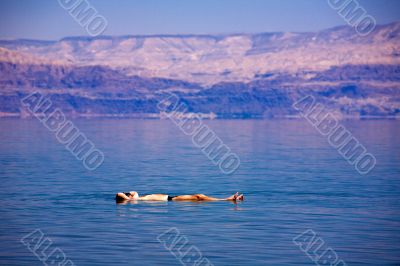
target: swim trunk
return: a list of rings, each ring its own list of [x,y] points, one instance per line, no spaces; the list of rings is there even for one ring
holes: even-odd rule
[[[176,197],[177,196],[169,196],[169,194],[167,200],[170,201],[174,200],[172,199]]]

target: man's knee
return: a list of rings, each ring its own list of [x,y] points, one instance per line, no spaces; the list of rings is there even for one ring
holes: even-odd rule
[[[197,200],[201,201],[199,200],[203,200],[207,197],[203,194],[197,194],[194,196],[198,199]]]

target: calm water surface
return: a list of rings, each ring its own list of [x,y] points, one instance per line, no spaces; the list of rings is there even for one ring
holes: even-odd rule
[[[76,120],[75,124],[105,153],[105,163],[94,172],[87,171],[55,138],[47,129],[36,120],[2,119],[0,123],[0,265],[39,265],[43,264],[19,241],[23,236],[36,229],[41,229],[53,242],[53,247],[58,247],[77,265],[180,265],[179,261],[157,241],[157,235],[174,226],[215,265],[315,265],[292,241],[293,237],[308,229],[312,229],[349,265],[400,265],[400,121],[351,121],[344,124],[377,158],[377,166],[369,175],[361,176],[304,120],[279,120],[275,121],[243,120],[209,121],[209,125],[241,159],[241,166],[235,174],[228,176],[221,173],[172,122],[153,120]],[[240,191],[246,194],[246,201],[237,205],[225,202],[203,203],[187,203],[177,202],[116,205],[114,199],[115,192],[135,190],[141,193],[163,193],[172,194],[203,193],[222,197]]]

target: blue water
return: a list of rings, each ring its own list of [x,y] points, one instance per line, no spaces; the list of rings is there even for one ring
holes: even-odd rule
[[[345,122],[346,126],[377,159],[377,166],[369,175],[361,176],[305,120],[218,120],[206,122],[241,159],[239,171],[230,176],[222,174],[217,166],[213,165],[172,122],[153,120],[114,120],[98,119],[73,121],[105,154],[105,163],[99,168],[91,173],[63,147],[47,129],[36,120],[2,119],[0,123],[0,242],[0,265],[41,265],[40,261],[20,241],[21,237],[39,228],[52,242],[52,248],[60,248],[75,265],[111,265],[119,262],[125,265],[182,265],[158,240],[156,236],[175,226],[213,265],[315,265],[292,241],[293,237],[308,229],[314,230],[325,243],[325,248],[330,247],[349,265],[400,265],[400,122],[385,120],[353,121]],[[135,190],[142,194],[153,193],[182,194],[201,193],[217,196],[228,196],[237,191],[244,192],[247,200],[236,205],[226,202],[192,203],[178,202],[117,205],[114,200],[115,192]]]

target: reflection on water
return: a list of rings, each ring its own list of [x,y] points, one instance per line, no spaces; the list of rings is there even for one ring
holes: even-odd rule
[[[293,238],[310,227],[349,265],[397,265],[400,261],[400,165],[400,123],[396,121],[355,121],[345,122],[346,127],[377,157],[377,166],[368,176],[360,176],[306,121],[298,120],[264,121],[260,120],[247,120],[207,121],[208,124],[241,159],[241,167],[232,177],[222,174],[171,121],[145,120],[77,120],[73,122],[105,153],[105,163],[93,173],[88,171],[36,120],[2,119],[0,123],[0,195],[1,205],[0,236],[1,242],[0,265],[40,265],[39,261],[19,242],[20,238],[38,227],[77,265],[112,264],[116,262],[131,265],[177,265],[181,264],[157,240],[157,236],[172,227],[177,227],[214,265],[312,265],[311,260],[292,243]],[[246,200],[236,205],[229,202],[131,202],[124,204],[115,204],[115,192],[137,190],[140,194],[163,193],[172,195],[201,193],[218,197],[227,197],[237,191],[244,192]]]

